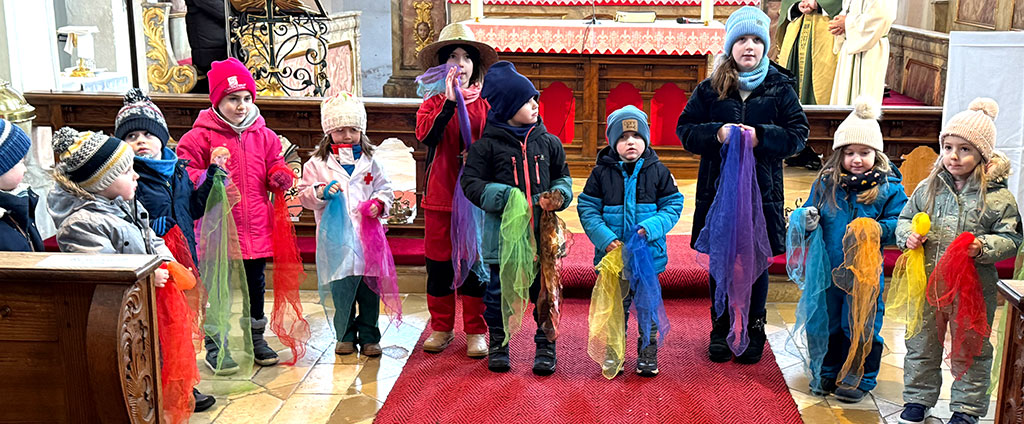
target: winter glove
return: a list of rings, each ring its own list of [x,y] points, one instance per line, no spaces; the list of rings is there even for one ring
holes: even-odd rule
[[[291,188],[294,182],[294,173],[290,170],[280,169],[271,172],[271,173],[268,181],[273,191],[285,191]]]
[[[820,216],[819,212],[816,207],[811,206],[807,208],[807,213],[805,216],[805,227],[806,231],[810,232],[816,230],[818,227]]]
[[[163,216],[153,220],[151,223],[151,227],[158,236],[162,237],[172,228],[176,225],[176,221],[168,216]]]

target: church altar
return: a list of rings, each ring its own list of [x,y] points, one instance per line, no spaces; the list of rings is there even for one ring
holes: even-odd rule
[[[717,21],[709,25],[697,24],[680,24],[672,20],[660,20],[646,24],[600,21],[596,24],[588,24],[577,21],[524,19],[484,19],[477,22],[465,22],[472,30],[477,40],[489,44],[500,53],[538,53],[612,55],[701,55],[721,53],[724,42],[725,26]]]

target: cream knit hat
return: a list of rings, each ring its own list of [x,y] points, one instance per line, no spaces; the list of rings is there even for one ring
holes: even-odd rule
[[[978,149],[986,161],[991,160],[996,139],[996,127],[994,121],[999,113],[999,107],[995,100],[988,98],[976,98],[968,105],[968,110],[958,113],[951,118],[940,133],[940,147],[945,138],[950,135],[958,136],[968,141]]]
[[[859,144],[867,146],[879,151],[883,151],[883,138],[878,121],[880,114],[880,105],[869,96],[860,96],[855,101],[855,109],[839,126],[834,135],[833,151],[852,144]]]
[[[365,133],[367,118],[366,111],[364,105],[359,98],[346,91],[325,99],[321,104],[321,122],[324,133],[327,134],[344,127],[353,127],[357,129],[362,133]]]

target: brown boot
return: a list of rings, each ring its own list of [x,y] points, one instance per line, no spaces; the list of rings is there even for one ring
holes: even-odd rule
[[[483,358],[487,356],[488,352],[488,346],[487,339],[485,334],[467,334],[466,338],[467,344],[467,356],[474,358]]]
[[[335,350],[336,354],[341,355],[347,355],[355,353],[356,349],[355,347],[355,343],[351,342],[337,342]]]
[[[369,343],[367,344],[362,344],[360,350],[362,355],[370,357],[379,357],[382,353],[382,349],[379,343]]]
[[[447,348],[454,338],[453,332],[433,331],[424,342],[423,347],[423,351],[431,353],[438,353]],[[484,354],[486,354],[486,345],[484,348]]]

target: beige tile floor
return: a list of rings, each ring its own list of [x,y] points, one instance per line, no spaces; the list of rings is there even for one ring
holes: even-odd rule
[[[193,416],[192,423],[371,423],[394,385],[429,318],[424,294],[403,294],[404,323],[397,327],[385,315],[380,318],[384,356],[371,359],[360,355],[338,356],[333,351],[335,342],[316,292],[306,290],[302,294],[303,308],[313,331],[306,356],[294,366],[255,367],[251,375],[229,378],[213,376],[202,362],[202,355],[196,357],[203,377],[198,389],[217,398],[217,404],[210,410]],[[904,329],[888,322],[883,325],[885,344],[878,387],[860,403],[851,405],[836,402],[834,397],[820,398],[809,394],[807,374],[801,358],[806,352],[795,344],[792,333],[795,321],[795,303],[771,303],[768,307],[768,326],[769,342],[795,402],[805,422],[814,424],[825,423],[895,423],[902,406],[904,339]],[[812,172],[787,168],[786,204],[793,207],[806,196],[808,188],[814,177]],[[678,184],[685,197],[683,217],[671,234],[689,234],[695,186],[695,180],[679,180]],[[932,412],[931,424],[950,417],[949,405],[951,377],[946,373],[939,404]],[[562,215],[573,231],[581,231],[574,204]],[[285,360],[290,356],[290,352],[272,334],[267,339]],[[585,181],[576,180],[573,189],[580,192]],[[273,293],[268,292],[267,311],[271,309]],[[982,422],[991,424],[993,417],[991,413]]]

